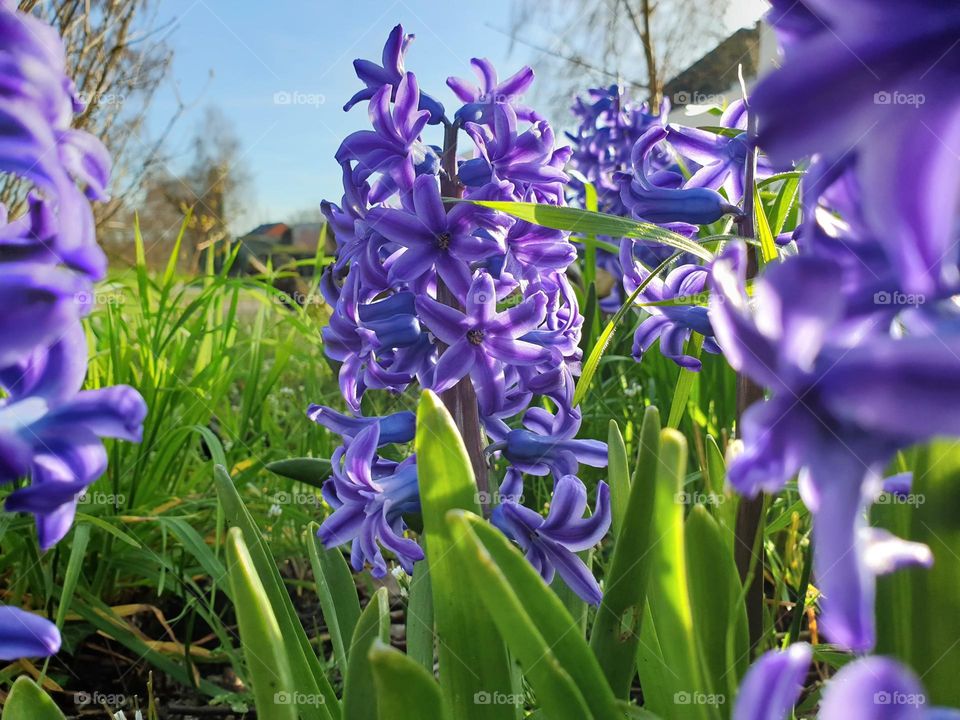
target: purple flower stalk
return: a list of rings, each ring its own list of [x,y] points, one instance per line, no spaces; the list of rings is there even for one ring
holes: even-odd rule
[[[0,169],[34,185],[25,216],[9,222],[3,209],[0,231],[0,302],[4,309],[0,330],[0,482],[29,481],[6,496],[6,511],[33,513],[41,549],[48,549],[66,535],[72,525],[78,496],[106,470],[107,455],[101,439],[107,437],[140,441],[146,408],[140,395],[126,385],[91,391],[81,390],[87,367],[87,346],[81,318],[89,311],[92,283],[105,273],[105,256],[96,244],[90,199],[104,199],[111,158],[97,139],[69,127],[74,113],[81,109],[65,71],[64,48],[54,30],[37,19],[17,11],[15,2],[0,1],[0,33],[4,38],[0,52],[5,82],[0,90],[0,116],[4,117]],[[0,659],[53,654],[60,648],[58,629],[46,620],[13,607],[0,607]]]
[[[323,493],[335,511],[321,526],[320,537],[329,547],[351,541],[354,568],[369,564],[376,575],[386,571],[386,549],[407,569],[423,556],[403,517],[420,511],[416,467],[412,457],[398,464],[377,456],[377,445],[406,442],[413,436],[409,416],[365,417],[362,412],[364,395],[375,388],[399,394],[416,385],[441,393],[470,384],[478,404],[477,426],[488,428],[495,441],[503,440],[522,415],[524,424],[502,447],[496,441],[489,451],[511,464],[511,478],[523,467],[561,477],[576,471],[578,464],[601,465],[606,461],[604,444],[575,438],[580,416],[572,406],[573,374],[579,372],[581,315],[566,270],[577,254],[566,233],[547,230],[468,203],[454,203],[440,194],[461,194],[466,200],[508,200],[563,204],[569,148],[557,147],[553,129],[520,98],[534,79],[528,67],[501,82],[488,60],[472,60],[480,85],[453,78],[447,82],[463,104],[451,121],[440,115],[445,131],[442,150],[423,137],[438,107],[426,105],[413,74],[403,68],[405,42],[399,26],[389,37],[381,66],[359,60],[355,67],[366,86],[349,104],[369,99],[372,130],[357,131],[345,140],[336,156],[343,168],[344,192],[340,205],[323,205],[337,238],[337,257],[321,282],[324,294],[335,310],[323,334],[328,355],[340,363],[340,385],[352,418],[312,405],[310,417],[344,437]],[[539,556],[538,569],[549,578],[555,568],[593,601],[597,591],[569,573],[571,548],[598,541],[602,532],[571,541],[565,551],[559,531],[556,549]],[[557,425],[540,422],[530,404],[547,397],[557,405]],[[462,160],[452,139],[462,129],[474,152]],[[597,528],[607,528],[610,504],[601,503],[591,521]],[[538,525],[529,509],[523,514],[532,534]],[[523,547],[527,534],[511,535]],[[548,529],[561,521],[541,518]]]

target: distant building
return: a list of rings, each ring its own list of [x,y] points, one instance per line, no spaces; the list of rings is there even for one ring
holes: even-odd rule
[[[236,240],[241,246],[237,265],[241,272],[258,272],[272,260],[273,267],[277,268],[297,260],[312,259],[316,256],[319,242],[326,224],[318,222],[289,225],[285,223],[269,223],[261,225]],[[309,274],[309,268],[301,268],[302,273]]]
[[[716,117],[705,113],[707,107],[717,105],[723,106],[741,98],[742,94],[738,73],[742,71],[748,91],[760,76],[775,67],[779,58],[775,35],[767,24],[759,22],[754,26],[739,29],[702,57],[670,80],[664,86],[663,95],[672,105],[668,121],[692,126],[716,124]]]

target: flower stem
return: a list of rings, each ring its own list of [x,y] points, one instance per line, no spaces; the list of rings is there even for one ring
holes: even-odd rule
[[[442,393],[441,398],[456,423],[466,447],[474,473],[480,503],[485,515],[489,515],[491,501],[488,469],[484,453],[485,437],[479,415],[478,402],[471,378],[467,374],[452,388]],[[457,179],[456,163],[458,123],[447,123],[445,127],[444,144],[441,161],[440,188],[442,197],[457,198],[462,197],[462,187]],[[462,311],[462,305],[454,294],[438,277],[437,293],[439,302]]]
[[[752,498],[742,498],[738,507],[735,528],[735,559],[742,581],[749,584],[745,599],[751,648],[755,647],[763,635],[763,586],[764,582],[763,563],[764,546],[762,541],[755,543],[758,533],[762,533],[764,509],[763,496]],[[754,206],[757,151],[754,145],[747,155],[743,202],[743,215],[738,221],[741,236],[750,240],[755,237]],[[737,375],[737,433],[741,432],[743,414],[747,407],[765,398],[763,388],[744,375]],[[758,262],[755,249],[747,245],[747,279],[754,277],[758,271]],[[756,137],[756,116],[747,108],[748,137],[752,140]]]

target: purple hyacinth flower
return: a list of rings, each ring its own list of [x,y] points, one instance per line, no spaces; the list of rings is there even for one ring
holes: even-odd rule
[[[355,417],[342,414],[322,405],[313,404],[308,407],[307,415],[310,419],[325,428],[346,438],[353,438],[365,429],[375,424],[379,426],[379,445],[412,442],[415,434],[415,414],[409,411],[403,411],[380,417]]]
[[[0,370],[0,384],[10,397],[0,403],[0,482],[30,475],[31,485],[14,491],[7,497],[5,506],[8,511],[29,512],[35,514],[41,549],[47,549],[60,540],[71,528],[78,495],[106,469],[107,456],[101,438],[108,437],[140,442],[146,407],[140,395],[128,386],[117,386],[91,391],[80,391],[86,368],[86,338],[79,322],[48,350],[37,349],[28,359]]]
[[[660,353],[686,369],[700,371],[702,364],[700,360],[685,353],[685,347],[692,333],[697,332],[704,336],[703,350],[715,354],[720,352],[710,325],[708,307],[694,304],[696,300],[705,296],[705,287],[710,274],[708,268],[689,264],[674,268],[665,279],[655,278],[648,283],[641,294],[641,299],[648,303],[689,300],[691,304],[665,305],[644,305],[643,309],[650,313],[636,329],[632,351],[633,356],[638,362],[656,340],[660,340]],[[621,243],[620,265],[624,270],[624,290],[630,294],[649,276],[649,271],[634,260],[634,241],[625,238]]]
[[[734,204],[743,198],[746,165],[748,153],[752,150],[752,144],[746,133],[746,105],[742,99],[730,104],[720,118],[719,126],[730,129],[738,129],[743,132],[735,136],[725,135],[685,126],[668,125],[666,138],[672,147],[684,157],[702,166],[684,184],[685,188],[703,187],[718,190],[722,187],[726,192],[727,199]],[[761,179],[773,174],[773,168],[764,156],[759,156],[756,165],[756,178]]]
[[[595,578],[576,553],[591,549],[607,534],[611,520],[609,488],[605,482],[598,483],[595,510],[589,518],[583,517],[587,506],[587,491],[582,482],[571,474],[557,479],[547,518],[511,499],[519,494],[516,487],[518,474],[508,475],[500,496],[506,499],[494,509],[491,520],[497,527],[520,546],[527,558],[549,585],[556,572],[577,595],[590,604],[599,605],[603,595]]]
[[[469,263],[479,261],[503,250],[503,239],[491,233],[477,230],[476,217],[480,211],[476,206],[464,203],[456,205],[448,213],[442,203],[437,179],[429,174],[416,178],[413,188],[413,212],[376,206],[368,211],[367,220],[377,232],[403,248],[386,261],[389,283],[413,283],[433,268],[448,287],[459,297],[465,297],[471,281]]]
[[[522,336],[538,327],[545,320],[547,299],[543,293],[536,293],[519,304],[502,312],[497,312],[497,300],[493,280],[489,273],[480,270],[474,278],[466,297],[466,308],[464,313],[426,296],[417,298],[417,307],[422,321],[432,334],[447,346],[434,369],[430,385],[435,392],[440,393],[454,386],[460,379],[469,374],[475,385],[482,414],[496,412],[504,395],[504,365],[536,365],[549,361],[555,357],[551,349],[522,340]]]
[[[914,3],[855,0],[841,4],[810,0],[804,4],[824,29],[818,32],[804,32],[789,46],[784,65],[757,84],[750,102],[760,121],[759,143],[774,163],[781,164],[819,153],[832,162],[853,151],[863,191],[863,212],[870,227],[902,274],[906,292],[931,295],[944,268],[955,268],[958,256],[954,223],[960,197],[960,173],[955,150],[960,144],[960,96],[953,81],[960,70],[960,10],[955,3],[923,0]],[[797,120],[816,117],[816,122]]]
[[[4,82],[0,91],[0,124],[3,128],[4,143],[0,155],[0,169],[29,181],[42,191],[56,213],[57,232],[45,238],[58,260],[98,280],[105,274],[106,258],[95,244],[93,215],[86,197],[103,199],[110,168],[110,158],[102,144],[89,134],[70,128],[74,114],[83,108],[74,96],[74,86],[65,73],[66,61],[62,42],[54,29],[30,14],[18,12],[17,3],[3,2],[0,6],[0,60]],[[85,188],[80,190],[75,183],[80,182]]]
[[[559,393],[550,394],[558,408],[556,415],[543,408],[533,407],[527,410],[523,418],[523,428],[511,429],[501,422],[488,419],[487,428],[490,435],[497,441],[486,448],[486,453],[501,452],[512,465],[526,474],[542,476],[552,472],[555,478],[576,474],[580,463],[593,467],[606,467],[608,460],[608,450],[605,442],[587,439],[575,439],[583,420],[580,411],[572,407],[572,381],[563,382]],[[545,388],[537,387],[537,392],[546,393]]]
[[[86,278],[68,269],[47,264],[10,262],[0,264],[0,307],[5,308],[0,318],[0,368],[22,361],[35,347],[47,345],[61,336],[89,310],[91,305],[91,285]]]
[[[0,605],[0,660],[9,661],[21,658],[38,657],[48,657],[58,652],[61,644],[61,637],[56,625],[37,615],[12,606]]]
[[[743,415],[741,432],[746,450],[729,467],[728,479],[741,493],[776,492],[790,476],[803,469],[800,488],[814,519],[815,569],[823,595],[823,626],[830,640],[850,649],[867,650],[874,644],[873,592],[875,575],[905,563],[926,564],[930,556],[913,545],[864,531],[863,511],[879,492],[877,474],[897,450],[942,434],[960,434],[960,410],[951,389],[960,387],[960,337],[923,337],[895,339],[882,335],[864,337],[843,332],[843,297],[835,292],[840,274],[833,264],[814,257],[796,257],[770,268],[754,283],[757,311],[750,314],[743,286],[743,247],[735,246],[714,262],[710,320],[730,365],[771,390],[770,399],[751,406]]]
[[[532,122],[542,120],[541,116],[532,109],[520,103],[523,94],[527,91],[534,80],[533,70],[527,66],[522,67],[518,72],[502,82],[499,81],[498,75],[490,60],[473,58],[470,62],[475,73],[481,82],[478,86],[459,78],[451,77],[446,80],[447,84],[465,105],[456,114],[456,119],[462,123],[470,122],[487,123],[491,121],[493,106],[497,104],[508,104],[512,106],[518,118]]]
[[[412,189],[418,168],[434,151],[418,139],[429,118],[428,112],[416,110],[420,93],[415,76],[408,72],[400,82],[396,92],[396,103],[390,108],[390,88],[385,86],[376,93],[370,102],[369,114],[374,130],[356,131],[343,140],[335,156],[338,163],[354,161],[360,179],[365,180],[374,173],[381,173],[380,177],[372,187],[369,200],[377,203],[399,189],[406,191]]]
[[[530,128],[521,133],[517,129],[517,114],[511,106],[497,103],[493,108],[493,121],[491,126],[468,122],[464,128],[476,145],[479,157],[462,163],[457,171],[461,182],[470,188],[479,187],[494,181],[503,180],[511,182],[520,190],[534,185],[566,182],[567,177],[560,166],[551,164],[554,159],[554,134],[549,125],[542,121],[534,123]]]
[[[348,111],[358,103],[372,98],[385,85],[390,86],[392,94],[395,95],[405,73],[404,64],[405,54],[415,36],[411,34],[404,34],[402,25],[398,24],[392,30],[382,51],[381,66],[367,60],[359,59],[354,60],[354,68],[359,79],[365,83],[366,88],[356,93],[343,107],[344,111]],[[440,123],[444,116],[444,109],[441,103],[428,95],[422,93],[419,98],[419,109],[428,111],[430,124]]]
[[[411,457],[398,464],[377,458],[376,451],[379,444],[379,424],[371,424],[348,442],[346,448],[338,448],[332,459],[332,475],[324,487],[324,496],[335,510],[320,526],[318,536],[327,548],[352,542],[351,563],[358,572],[368,562],[372,567],[371,572],[376,577],[384,577],[387,567],[380,546],[392,551],[409,574],[414,564],[425,556],[417,542],[405,536],[406,525],[403,519],[403,514],[419,512],[420,506],[415,458]]]
[[[823,720],[959,720],[960,710],[930,707],[921,682],[911,670],[892,659],[884,657],[864,657],[846,665],[831,679],[823,693],[819,716]]]
[[[738,720],[787,720],[800,696],[812,658],[812,647],[805,643],[794,643],[784,651],[773,650],[766,653],[752,666],[744,678],[739,689],[732,717]]]
[[[634,145],[631,155],[632,173],[617,173],[615,177],[620,186],[621,200],[635,219],[658,224],[681,222],[697,225],[714,223],[728,213],[737,214],[741,211],[716,191],[705,187],[682,188],[677,186],[681,178],[675,172],[652,172],[650,156],[657,144],[667,138],[667,129],[654,125]]]

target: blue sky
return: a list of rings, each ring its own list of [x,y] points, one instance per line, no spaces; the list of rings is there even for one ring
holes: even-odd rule
[[[292,213],[317,206],[322,198],[339,199],[340,174],[333,155],[343,136],[366,125],[364,109],[360,106],[345,114],[341,106],[360,86],[350,64],[355,57],[378,59],[385,36],[398,21],[418,36],[407,57],[408,68],[416,71],[421,87],[438,95],[443,102],[451,99],[443,81],[451,74],[468,76],[470,57],[489,57],[505,75],[533,59],[535,52],[519,45],[510,55],[508,36],[494,28],[509,29],[511,0],[477,0],[469,2],[449,2],[442,0],[275,0],[268,2],[241,0],[164,0],[159,6],[158,21],[173,23],[168,40],[175,52],[170,86],[160,93],[151,109],[151,127],[161,128],[177,107],[176,94],[192,107],[170,138],[174,171],[188,162],[188,142],[206,105],[216,105],[229,116],[243,145],[243,160],[252,176],[247,217],[239,221],[244,225],[285,218]],[[729,24],[735,28],[755,18],[762,6],[759,0],[734,0]],[[277,104],[285,92],[303,104]]]

